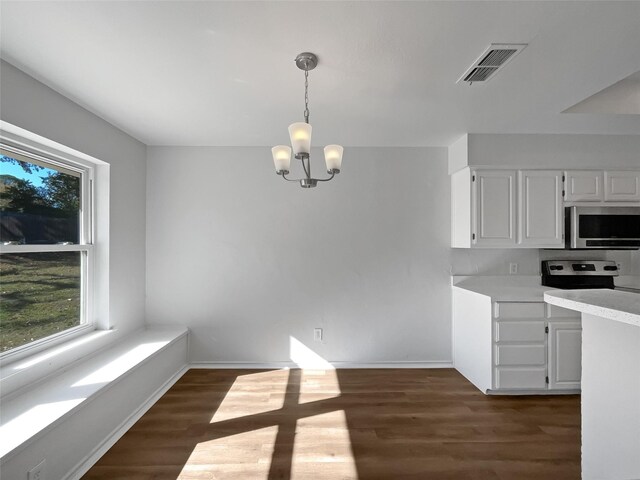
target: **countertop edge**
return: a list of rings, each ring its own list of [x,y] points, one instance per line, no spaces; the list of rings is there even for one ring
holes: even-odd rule
[[[551,287],[547,287],[540,285],[540,275],[508,276],[504,275],[470,276],[455,275],[451,277],[451,287],[488,298],[493,302],[544,302],[543,293],[548,290],[555,290]],[[478,284],[479,281],[488,283],[482,284]]]
[[[613,293],[609,290],[605,291],[597,291],[593,290],[589,291],[588,298],[583,300],[572,298],[566,298],[570,295],[576,295],[579,291],[574,290],[569,292],[556,290],[544,292],[544,301],[550,304],[592,315],[635,326],[640,327],[640,313],[635,313],[622,308],[613,308],[598,302],[598,296]],[[617,294],[621,295],[638,296],[635,293],[617,292]],[[634,299],[633,297],[628,297]]]

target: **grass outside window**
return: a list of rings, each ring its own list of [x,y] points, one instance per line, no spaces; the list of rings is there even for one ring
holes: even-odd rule
[[[0,256],[0,352],[4,352],[61,332],[79,325],[81,321],[81,252],[50,252],[44,253],[4,254]]]

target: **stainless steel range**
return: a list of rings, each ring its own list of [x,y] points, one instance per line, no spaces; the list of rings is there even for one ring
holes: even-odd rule
[[[547,261],[542,261],[542,285],[556,288],[565,289],[614,288],[614,277],[619,276],[618,266],[614,261],[572,260],[549,260]]]

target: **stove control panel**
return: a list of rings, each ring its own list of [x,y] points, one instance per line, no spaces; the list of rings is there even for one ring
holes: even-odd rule
[[[549,260],[542,262],[542,275],[549,275],[578,276],[582,275],[591,276],[618,276],[618,265],[613,261],[599,261],[587,260],[583,261],[577,260]]]

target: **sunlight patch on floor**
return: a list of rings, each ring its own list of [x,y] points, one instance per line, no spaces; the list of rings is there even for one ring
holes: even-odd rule
[[[298,403],[302,404],[339,397],[341,392],[337,374],[335,369],[329,370],[302,370],[302,376]]]
[[[325,478],[340,478],[357,479],[357,470],[352,448],[345,412],[341,410],[326,413],[304,418],[298,420],[296,430],[296,440],[293,451],[292,478],[304,478],[308,475],[309,465],[322,463],[323,476],[325,473],[325,466],[331,473],[331,477]]]
[[[285,393],[289,377],[289,370],[273,370],[271,371],[259,372],[238,376],[229,390],[211,419],[209,423],[214,423],[268,412],[281,409],[283,405]]]
[[[274,425],[265,428],[253,430],[198,443],[186,462],[178,478],[187,479],[218,478],[217,474],[227,475],[233,470],[237,468],[238,478],[267,479],[269,473],[273,448],[278,431],[278,426]]]

